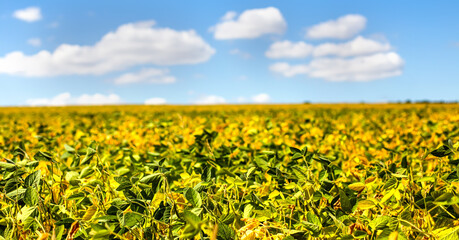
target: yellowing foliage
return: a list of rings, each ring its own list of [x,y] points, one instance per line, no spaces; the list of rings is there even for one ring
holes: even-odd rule
[[[202,239],[289,239],[458,239],[459,199],[459,149],[459,106],[454,104],[339,104],[335,105],[306,104],[302,105],[202,106],[132,106],[44,108],[0,108],[0,239],[175,239],[179,238]]]

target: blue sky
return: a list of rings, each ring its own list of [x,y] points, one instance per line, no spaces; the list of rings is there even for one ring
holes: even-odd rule
[[[0,1],[0,104],[2,105],[145,104],[286,103],[317,102],[377,102],[413,100],[459,100],[459,2],[454,1],[315,1],[84,1]]]

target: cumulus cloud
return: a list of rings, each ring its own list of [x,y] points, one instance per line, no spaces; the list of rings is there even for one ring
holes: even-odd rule
[[[28,8],[16,10],[13,14],[13,17],[26,22],[33,22],[38,21],[42,19],[41,10],[39,7],[28,7]]]
[[[390,44],[384,38],[379,40],[366,38],[361,36],[358,36],[349,41],[340,43],[328,42],[313,46],[302,41],[294,43],[289,41],[282,41],[273,43],[265,53],[266,57],[275,59],[284,58],[304,58],[311,57],[310,61],[300,64],[291,64],[287,62],[277,62],[269,66],[270,71],[280,74],[286,77],[292,77],[298,75],[304,75],[313,78],[318,78],[330,81],[368,81],[401,75],[403,71],[404,63],[403,59],[395,52]],[[359,15],[351,14],[332,20],[318,24],[308,29],[306,36],[310,38],[321,39],[325,38],[346,39],[353,37],[366,27],[366,17]]]
[[[287,24],[279,10],[273,7],[268,7],[268,8],[245,10],[236,20],[236,12],[228,12],[222,17],[221,22],[209,29],[214,32],[214,38],[219,40],[238,39],[251,39],[259,37],[266,34],[281,34],[285,32]]]
[[[274,59],[285,58],[304,58],[310,55],[314,49],[315,48],[311,45],[301,41],[296,43],[286,40],[285,41],[281,41],[273,43],[266,52],[265,55],[266,57]]]
[[[154,97],[156,98],[152,98],[145,100],[144,104],[147,105],[162,105],[166,104],[166,99],[162,98]]]
[[[40,38],[31,38],[27,40],[27,43],[32,46],[37,47],[41,46],[42,43]]]
[[[174,83],[177,79],[173,76],[169,76],[169,69],[146,68],[141,70],[137,72],[129,73],[124,74],[115,79],[114,78],[114,83],[119,85],[137,83],[148,83],[165,84]]]
[[[389,43],[383,43],[373,40],[365,38],[360,35],[351,41],[344,43],[339,44],[331,43],[325,43],[317,46],[314,50],[314,56],[320,57],[325,56],[332,55],[341,57],[345,57],[362,55],[366,55],[381,52],[385,52],[391,50],[391,47]]]
[[[361,36],[359,36],[352,40],[344,43],[325,43],[315,46],[306,43],[302,41],[294,43],[287,40],[273,43],[265,53],[266,57],[274,59],[287,58],[295,59],[305,58],[309,56],[317,57],[330,56],[346,57],[372,54],[380,52],[386,52],[392,49],[390,43],[383,43],[370,39],[365,38]]]
[[[200,105],[209,105],[222,104],[226,103],[226,99],[220,96],[214,95],[208,95],[206,96],[202,96],[197,99],[194,103]]]
[[[351,14],[340,17],[339,19],[323,22],[309,28],[306,33],[306,38],[319,39],[329,38],[340,39],[347,39],[353,37],[365,28],[367,19],[364,16],[355,14]]]
[[[261,93],[256,95],[255,95],[251,98],[253,102],[258,103],[265,103],[269,102],[271,98],[270,95],[269,95],[265,93]]]
[[[57,95],[51,98],[44,98],[28,99],[26,102],[27,105],[32,106],[56,106],[79,105],[106,105],[117,104],[121,103],[121,99],[118,95],[114,94],[105,95],[96,93],[92,95],[88,94],[84,94],[77,97],[72,97],[70,93],[66,92]]]
[[[24,76],[52,76],[78,74],[83,75],[98,75],[116,71],[124,70],[132,66],[148,64],[162,65],[195,64],[207,61],[215,52],[194,30],[178,31],[168,28],[160,28],[154,27],[154,20],[145,22],[123,24],[115,30],[104,35],[100,41],[91,46],[85,46],[65,44],[60,45],[53,52],[41,51],[34,55],[29,56],[19,51],[9,53],[5,56],[0,58],[0,73]]]
[[[403,59],[396,52],[389,52],[387,53],[381,53],[365,56],[360,56],[352,58],[322,58],[314,59],[307,64],[291,65],[287,63],[276,63],[270,66],[270,70],[283,75],[286,77],[291,77],[300,74],[305,74],[310,77],[315,78],[321,78],[330,81],[367,81],[401,75],[404,65]]]
[[[233,11],[228,11],[222,18],[221,16],[221,21],[230,21],[234,19],[237,15],[237,12]]]
[[[285,62],[279,62],[273,64],[269,67],[270,71],[280,74],[286,77],[292,77],[296,75],[303,74],[307,74],[309,71],[309,67],[307,64],[291,65]]]

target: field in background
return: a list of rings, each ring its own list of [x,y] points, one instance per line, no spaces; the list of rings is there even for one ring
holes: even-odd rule
[[[173,239],[178,238],[213,239],[459,239],[459,215],[459,104],[322,105],[306,104],[302,105],[204,106],[162,106],[157,107],[135,106],[44,108],[0,108],[0,239]]]

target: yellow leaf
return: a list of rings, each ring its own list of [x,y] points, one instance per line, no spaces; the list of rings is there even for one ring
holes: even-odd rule
[[[293,182],[289,182],[291,183],[285,185],[284,188],[290,190],[290,189],[294,189],[296,186],[297,185]]]
[[[365,180],[366,185],[367,184],[372,182],[377,178],[373,176],[368,178]]]
[[[84,215],[82,219],[84,221],[89,221],[94,215],[97,211],[97,207],[94,205],[90,207],[89,207]]]
[[[47,233],[40,233],[38,238],[36,239],[39,240],[47,240],[49,236],[49,234]]]
[[[357,203],[357,207],[362,210],[364,210],[372,208],[376,205],[375,204],[373,201],[369,200],[362,200]]]
[[[273,199],[279,195],[280,194],[279,191],[275,190],[269,194],[269,199]]]
[[[366,187],[364,183],[358,182],[356,183],[350,184],[348,187],[353,190],[358,192],[362,191]]]
[[[395,231],[393,232],[389,235],[388,240],[397,240],[398,238],[398,233],[399,232]]]
[[[396,190],[397,189],[393,189],[388,193],[384,194],[384,196],[381,200],[380,203],[383,203],[390,199],[394,194]]]

